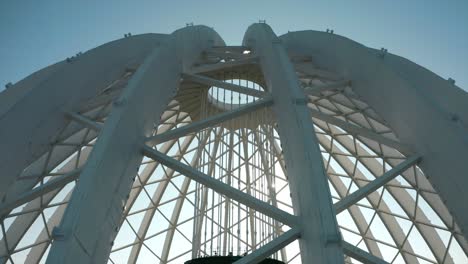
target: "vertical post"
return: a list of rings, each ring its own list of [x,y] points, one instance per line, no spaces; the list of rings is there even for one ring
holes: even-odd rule
[[[254,140],[259,149],[258,148],[263,169],[264,167],[264,172],[266,176],[267,184],[268,195],[271,200],[271,204],[276,207],[278,207],[278,204],[276,198],[276,192],[272,185],[272,177],[277,177],[274,175],[268,175],[268,170],[269,168],[266,156],[266,152],[262,144],[264,143],[260,141],[259,131],[256,131],[252,134],[254,134]],[[275,232],[278,236],[281,235],[281,229],[278,222],[274,219],[274,226]],[[286,253],[284,249],[282,247],[281,252],[282,260],[286,260]],[[264,132],[267,138],[269,137],[269,133],[266,129]],[[272,165],[270,166],[276,166],[274,165],[274,161],[272,158]]]
[[[154,125],[158,125],[160,117],[172,97],[176,93],[182,72],[192,65],[202,51],[214,45],[225,45],[219,36],[210,28],[199,26],[185,28],[174,32],[163,45],[154,49],[137,71],[129,82],[122,95],[115,103],[111,114],[105,124],[91,155],[84,168],[79,181],[70,201],[60,225],[53,233],[54,240],[46,263],[106,263],[112,246],[112,242],[118,230],[126,201],[142,158],[142,146],[145,136],[149,136]]]
[[[196,258],[198,253],[201,251],[201,246],[202,242],[201,241],[203,225],[206,212],[206,208],[208,203],[208,199],[209,191],[207,186],[203,186],[203,190],[201,202],[201,208],[197,211],[200,213],[194,217],[197,218],[197,223],[196,228],[194,231],[195,239],[192,245],[192,258]],[[223,128],[220,127],[215,133],[215,137],[210,157],[212,158],[209,164],[207,175],[214,177],[214,171],[216,163],[216,155],[221,140],[220,137],[222,136]]]
[[[249,163],[248,142],[248,133],[245,128],[240,131],[240,136],[239,140],[242,140],[245,164],[246,182],[246,190],[248,195],[252,195],[250,168]],[[257,246],[256,243],[256,238],[254,230],[255,217],[254,216],[255,212],[254,212],[253,208],[249,208],[248,213],[249,223],[251,227],[251,231],[250,234],[251,236],[252,250],[256,250]],[[238,154],[241,155],[241,153]]]
[[[229,226],[230,208],[230,199],[229,197],[225,197],[224,212],[224,230],[223,245],[223,249],[222,253],[226,255],[229,249],[227,246],[229,233],[229,229],[228,231]],[[232,167],[233,151],[234,137],[234,133],[232,132],[230,133],[229,134],[229,148],[227,166],[228,166],[227,171],[227,182],[226,182],[229,186],[231,185]],[[254,243],[254,240],[252,240],[252,243]]]
[[[307,107],[307,100],[299,85],[294,69],[282,44],[269,26],[263,23],[250,26],[244,37],[244,45],[249,47],[254,53],[260,57],[260,64],[269,91],[274,99],[273,110],[277,118],[278,130],[282,143],[295,214],[299,217],[301,232],[300,244],[302,263],[344,263],[343,252],[341,246],[341,239],[336,220],[327,179],[319,148]]]

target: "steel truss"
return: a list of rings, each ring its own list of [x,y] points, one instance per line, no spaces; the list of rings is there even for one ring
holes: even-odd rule
[[[97,94],[85,98],[59,113],[54,127],[59,128],[44,146],[32,144],[34,155],[12,165],[7,176],[0,179],[2,200],[1,204],[0,263],[135,263],[142,262],[179,263],[198,256],[237,254],[246,256],[235,263],[256,263],[271,256],[287,263],[389,263],[461,263],[467,260],[468,246],[464,234],[464,216],[458,212],[456,220],[443,200],[420,166],[428,158],[416,146],[400,140],[390,125],[353,88],[359,81],[322,68],[320,62],[306,54],[293,55],[287,38],[278,38],[267,24],[261,23],[250,26],[245,36],[243,46],[227,46],[213,29],[201,26],[188,26],[169,35],[153,36],[147,45],[142,36],[130,37],[121,49],[134,49],[142,45],[146,48],[122,69],[114,69]],[[91,55],[73,65],[57,66],[81,68],[94,61]]]

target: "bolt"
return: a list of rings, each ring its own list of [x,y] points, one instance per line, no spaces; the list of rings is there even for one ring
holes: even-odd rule
[[[383,48],[381,48],[379,55],[379,57],[384,58],[387,53],[387,49]]]
[[[56,227],[53,228],[52,233],[52,237],[56,240],[63,240],[65,237],[65,233],[60,228],[56,226]]]

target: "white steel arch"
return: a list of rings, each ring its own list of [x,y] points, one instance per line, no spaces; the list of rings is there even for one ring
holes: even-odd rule
[[[376,51],[329,32],[299,31],[277,37],[268,25],[259,22],[248,29],[242,46],[227,46],[213,29],[202,26],[188,26],[169,35],[151,34],[125,37],[46,68],[26,78],[0,94],[0,218],[0,263],[166,263],[177,263],[208,255],[247,255],[236,263],[257,263],[268,256],[290,263],[410,263],[463,263],[468,261],[467,226],[464,162],[468,148],[466,120],[468,116],[466,92],[415,64],[382,50]]]

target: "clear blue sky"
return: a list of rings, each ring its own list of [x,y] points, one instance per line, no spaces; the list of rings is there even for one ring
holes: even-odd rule
[[[242,0],[232,1],[205,1],[105,0],[81,0],[77,1],[57,0],[1,0],[0,5],[0,91],[7,82],[16,82],[37,70],[50,64],[109,41],[123,37],[124,33],[131,32],[135,34],[150,32],[169,33],[184,26],[187,21],[212,26],[223,37],[228,44],[239,44],[248,25],[264,18],[279,35],[289,31],[308,29],[323,30],[329,28],[334,29],[336,34],[343,35],[371,47],[377,48],[386,47],[389,52],[406,57],[440,75],[445,78],[452,77],[458,86],[468,91],[468,0],[407,0],[379,1],[375,0],[287,1],[246,1]]]

